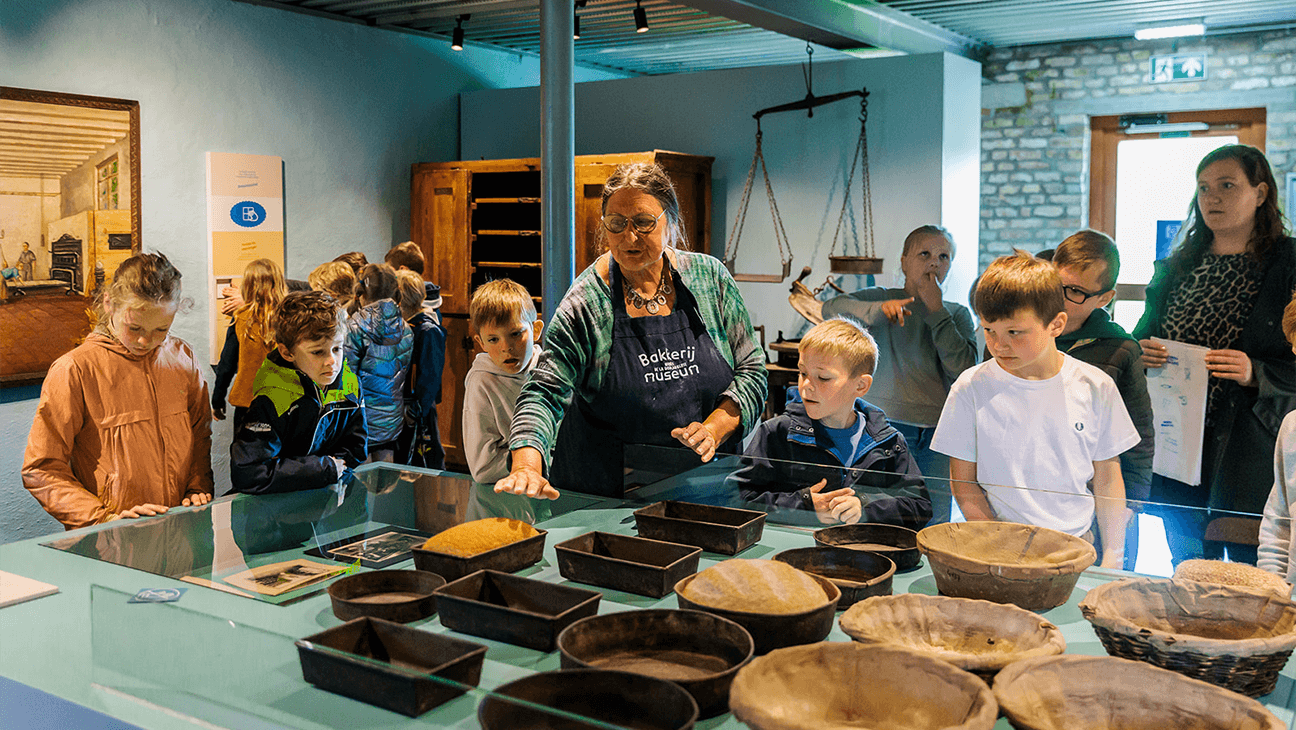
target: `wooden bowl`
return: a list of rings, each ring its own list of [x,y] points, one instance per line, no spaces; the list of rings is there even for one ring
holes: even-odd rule
[[[842,596],[837,605],[838,610],[845,609],[866,598],[874,596],[890,595],[896,566],[892,560],[882,554],[837,547],[813,547],[788,550],[775,554],[772,558],[808,573],[828,578],[841,592]]]
[[[780,649],[755,659],[738,673],[731,688],[730,706],[734,716],[754,730],[820,730],[824,728],[884,728],[888,730],[990,730],[997,720],[998,707],[990,688],[979,678],[945,663],[907,650],[886,646],[869,647],[853,642],[826,642]]]
[[[778,648],[821,641],[831,632],[837,604],[842,593],[829,579],[812,574],[806,574],[824,590],[824,603],[818,607],[795,613],[769,613],[727,609],[699,604],[682,594],[699,573],[682,580],[674,586],[679,608],[708,612],[736,622],[750,633],[754,641],[756,654],[763,654]]]
[[[1012,603],[1029,610],[1047,610],[1067,602],[1081,573],[1096,561],[1096,550],[1085,540],[1051,529],[1016,523],[987,521],[932,525],[918,532],[917,548],[927,556],[940,593],[949,596],[987,600],[999,603]]]
[[[838,619],[842,630],[858,642],[900,647],[947,662],[978,675],[988,682],[1004,667],[1023,659],[1062,654],[1067,646],[1059,629],[1039,615],[1018,607],[979,600],[914,594],[870,598],[853,606]]]
[[[678,683],[697,701],[702,718],[712,717],[727,711],[729,688],[735,675],[754,656],[754,642],[749,632],[737,623],[711,613],[687,610],[651,609],[592,616],[576,621],[559,635],[557,645],[562,657],[562,669],[595,668],[634,672]]]
[[[917,533],[913,530],[900,526],[880,523],[859,523],[851,525],[840,525],[818,530],[813,534],[816,544],[827,547],[839,547],[862,551],[873,552],[886,556],[895,563],[897,572],[905,572],[919,566],[920,553],[917,547]]]
[[[577,669],[534,674],[498,687],[478,705],[478,718],[483,730],[568,730],[585,727],[631,727],[637,730],[690,730],[698,718],[698,708],[692,697],[676,683],[635,673],[594,669]],[[606,724],[589,725],[533,707],[510,702],[508,697],[574,714]]]
[[[1195,730],[1279,730],[1286,727],[1260,703],[1230,691],[1146,664],[1117,658],[1070,655],[1027,659],[1007,667],[996,677],[993,693],[1011,725],[1019,730],[1105,730],[1116,727],[1126,730],[1164,730],[1170,728],[1191,728]]]
[[[401,623],[407,623],[431,616],[436,610],[434,592],[447,583],[439,574],[417,570],[378,570],[350,575],[331,584],[327,589],[335,616],[344,621],[365,616]]]

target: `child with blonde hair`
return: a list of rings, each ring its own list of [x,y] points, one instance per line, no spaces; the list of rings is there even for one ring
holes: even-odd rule
[[[410,368],[407,378],[405,426],[399,447],[400,461],[407,464],[437,469],[444,469],[444,450],[440,442],[437,405],[441,400],[441,383],[445,360],[446,330],[424,308],[426,287],[422,276],[410,270],[399,270],[397,274],[399,286],[399,302],[402,314],[413,333],[413,347]]]
[[[389,264],[367,264],[361,269],[356,286],[356,304],[358,308],[349,320],[345,344],[346,365],[358,376],[365,405],[371,461],[393,461],[404,422],[405,387],[413,350],[413,332],[405,322],[395,298],[399,297],[396,271]]]
[[[470,306],[470,325],[474,341],[483,351],[475,357],[464,384],[463,431],[465,456],[474,481],[491,485],[509,475],[511,425],[520,389],[538,361],[540,350],[536,345],[543,327],[530,294],[524,286],[508,279],[497,279],[481,285],[473,294]]]
[[[288,291],[280,266],[270,259],[263,258],[252,261],[246,268],[240,286],[240,293],[244,304],[234,311],[219,361],[215,369],[216,377],[212,389],[212,403],[213,417],[217,420],[225,420],[227,390],[230,404],[234,406],[233,418],[235,431],[239,428],[252,399],[254,378],[263,361],[274,345],[271,322],[274,311]]]
[[[779,518],[795,518],[799,510],[806,510],[824,524],[875,522],[922,528],[932,517],[932,505],[924,481],[903,435],[888,422],[884,412],[863,399],[871,387],[878,356],[877,343],[860,323],[846,318],[833,318],[811,327],[799,344],[798,385],[789,389],[785,413],[758,426],[743,456],[744,466],[729,478],[742,499],[779,512]]]
[[[136,254],[120,264],[96,305],[98,325],[83,343],[54,362],[45,379],[27,445],[22,472],[23,484],[49,513],[70,529],[119,519],[158,515],[173,507],[206,504],[212,497],[211,414],[207,390],[195,355],[187,343],[168,334],[178,310],[189,302],[181,292],[181,274],[163,254]]]
[[[327,292],[334,297],[348,312],[352,311],[351,306],[354,296],[357,279],[354,271],[349,264],[339,261],[330,261],[316,267],[308,276],[308,280],[311,290]]]

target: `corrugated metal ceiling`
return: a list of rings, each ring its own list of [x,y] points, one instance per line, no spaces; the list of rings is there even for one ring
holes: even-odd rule
[[[637,34],[633,17],[636,0],[589,0],[577,9],[582,35],[574,44],[577,64],[637,74],[661,74],[804,62],[807,41],[725,17],[725,12],[774,28],[828,22],[838,34],[862,38],[853,54],[869,53],[869,13],[879,9],[922,31],[936,26],[962,42],[949,50],[972,55],[987,48],[1112,37],[1131,37],[1137,28],[1204,17],[1209,33],[1234,32],[1296,27],[1296,0],[884,0],[881,4],[870,0],[697,0],[703,11],[683,2],[642,0],[651,29]],[[463,25],[467,41],[536,55],[540,51],[539,0],[237,0],[448,39],[460,15],[470,15]],[[846,57],[842,51],[815,45],[815,61]]]
[[[1296,27],[1296,1],[1290,0],[881,0],[888,6],[929,22],[996,47],[1115,37],[1130,37],[1140,28],[1169,25],[1179,22],[1203,21],[1211,34],[1253,31]]]

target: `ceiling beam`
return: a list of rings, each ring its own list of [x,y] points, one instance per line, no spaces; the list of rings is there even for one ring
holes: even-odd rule
[[[978,60],[981,46],[978,42],[872,0],[821,0],[794,2],[783,0],[683,0],[686,4],[709,13],[824,46],[841,50],[872,46],[913,54],[946,52]]]

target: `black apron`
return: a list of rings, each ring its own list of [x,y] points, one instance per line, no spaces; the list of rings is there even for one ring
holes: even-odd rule
[[[669,435],[671,430],[704,420],[716,408],[722,392],[733,382],[734,370],[719,353],[700,316],[697,303],[665,257],[662,262],[670,271],[676,296],[675,307],[669,315],[631,318],[626,311],[621,272],[615,261],[609,261],[613,312],[612,340],[609,364],[599,391],[591,402],[577,395],[559,427],[549,479],[557,489],[617,497],[622,497],[628,445],[677,446],[684,457],[678,472],[700,465],[700,458]],[[648,449],[658,470],[667,454],[660,449]]]

